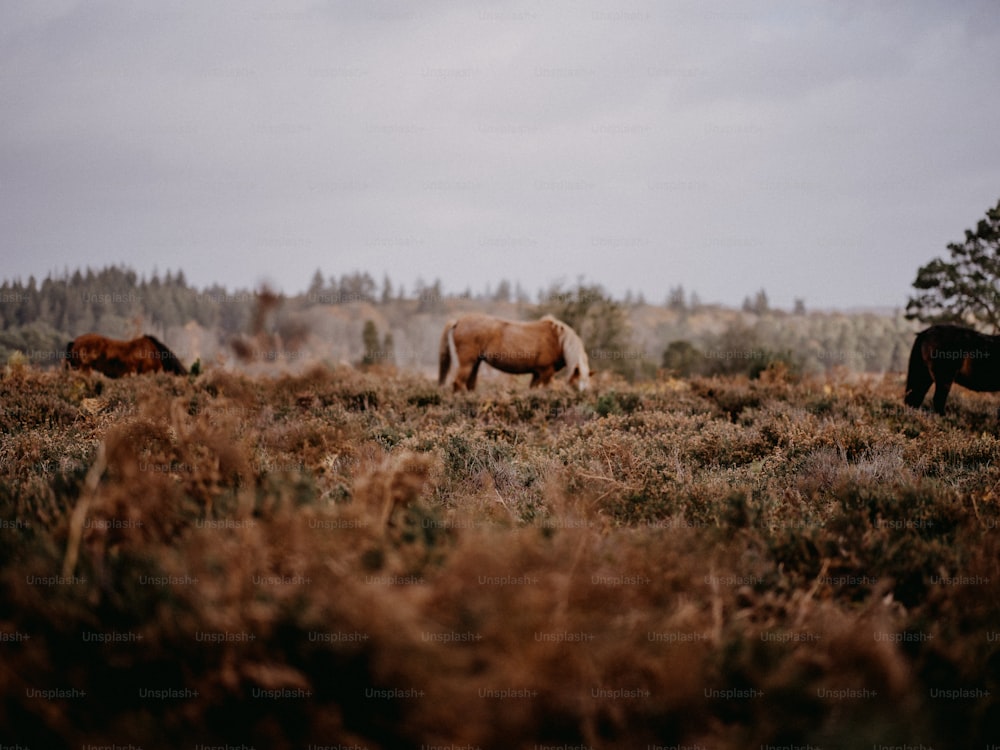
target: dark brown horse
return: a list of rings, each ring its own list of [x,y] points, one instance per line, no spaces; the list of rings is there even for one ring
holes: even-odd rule
[[[87,373],[94,369],[113,379],[128,374],[137,374],[163,371],[184,376],[187,371],[175,354],[153,336],[147,335],[128,341],[110,339],[95,333],[80,335],[67,345],[65,355],[66,367]]]
[[[904,402],[911,407],[919,407],[932,384],[936,387],[933,398],[934,410],[943,416],[950,388],[954,382],[973,391],[1000,391],[1000,336],[990,336],[958,325],[935,325],[917,334],[910,357]]]
[[[479,366],[483,361],[504,372],[516,374],[532,373],[531,387],[548,384],[557,371],[567,367],[570,374],[569,382],[576,385],[581,391],[588,387],[590,373],[587,355],[582,340],[571,327],[551,316],[528,322],[511,321],[480,314],[469,314],[448,323],[443,331],[440,346],[439,384],[443,385],[451,378],[455,390],[474,390]]]

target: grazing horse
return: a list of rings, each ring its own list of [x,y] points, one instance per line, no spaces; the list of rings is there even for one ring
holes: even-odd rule
[[[932,384],[936,387],[933,398],[934,409],[940,415],[944,414],[946,400],[953,382],[974,391],[1000,391],[1000,336],[990,336],[958,325],[935,325],[917,334],[910,357],[904,402],[911,407],[919,407]]]
[[[164,371],[170,373],[184,375],[187,371],[175,354],[153,336],[147,335],[128,341],[110,339],[95,333],[80,335],[66,346],[65,365],[67,369],[78,369],[86,373],[95,370],[111,378],[117,378],[130,373],[135,374]]]
[[[589,386],[589,363],[583,342],[571,327],[549,315],[537,321],[523,322],[511,321],[480,314],[470,314],[447,323],[441,338],[440,353],[439,386],[451,379],[454,390],[474,390],[479,364],[484,361],[503,372],[517,374],[532,373],[531,387],[548,384],[556,372],[567,366],[570,374],[569,381],[583,391]]]

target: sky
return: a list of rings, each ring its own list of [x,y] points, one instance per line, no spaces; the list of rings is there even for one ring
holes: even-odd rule
[[[773,306],[790,307],[800,297],[809,308],[904,307],[918,268],[964,236],[1000,198],[1000,16],[993,1],[657,1],[488,2],[306,1],[35,0],[0,5],[0,277],[13,280],[122,263],[143,274],[180,269],[196,287],[254,288],[264,281],[291,295],[305,290],[317,268],[326,278],[362,270],[405,287],[440,279],[445,292],[482,291],[507,278],[532,294],[553,284],[596,283],[618,297],[629,290],[658,303],[678,284],[707,302],[735,305],[764,288]]]

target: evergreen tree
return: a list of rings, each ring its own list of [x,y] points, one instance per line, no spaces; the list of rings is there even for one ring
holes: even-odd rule
[[[500,281],[496,290],[492,296],[493,301],[501,303],[507,303],[511,301],[512,291],[510,282],[505,279]]]
[[[342,275],[340,282],[339,295],[338,299],[342,302],[353,302],[362,301],[374,303],[375,299],[376,284],[373,278],[367,273],[354,273],[349,275]]]
[[[316,303],[319,299],[324,287],[324,280],[321,271],[317,268],[313,275],[307,291],[307,300],[311,303]]]
[[[662,358],[662,367],[674,374],[683,377],[688,377],[698,374],[702,371],[705,361],[705,355],[688,340],[675,340],[670,343],[664,352]]]
[[[950,260],[937,258],[919,269],[913,286],[918,292],[907,301],[906,318],[927,323],[958,322],[989,329],[994,333],[1000,332],[1000,201],[995,207],[987,210],[986,217],[979,222],[975,230],[965,230],[965,242],[948,244]]]
[[[684,289],[681,284],[669,290],[666,302],[666,308],[679,312],[684,312],[687,308]]]
[[[535,312],[537,316],[551,314],[571,326],[583,340],[591,360],[591,369],[610,369],[630,378],[635,377],[642,359],[632,351],[627,317],[623,305],[614,300],[598,285],[585,286],[580,282],[574,290],[565,291],[558,285],[551,286],[547,293],[540,293],[541,301]]]
[[[430,287],[418,286],[418,305],[417,312],[426,313],[436,313],[442,311],[444,308],[442,287],[440,279],[436,279]]]
[[[387,331],[383,339],[382,348],[382,353],[384,361],[388,364],[392,364],[395,362],[394,339],[391,332]]]
[[[754,312],[761,315],[767,313],[770,309],[768,297],[764,289],[760,289],[755,296],[754,301]]]
[[[367,319],[364,324],[362,333],[363,353],[361,364],[364,366],[369,366],[376,363],[379,359],[379,339],[376,325],[373,320]]]

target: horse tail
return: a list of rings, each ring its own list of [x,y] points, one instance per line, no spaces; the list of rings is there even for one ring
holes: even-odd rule
[[[929,367],[924,358],[923,348],[926,338],[926,330],[917,335],[910,353],[904,400],[906,404],[912,407],[919,407],[925,395],[933,383],[933,378]]]
[[[71,369],[73,365],[73,352],[74,340],[72,340],[67,343],[63,356],[64,361],[63,366],[64,369]]]
[[[454,340],[454,329],[458,321],[452,320],[447,323],[442,335],[439,353],[439,386],[444,385],[452,368],[452,361],[457,365],[458,361],[457,352]]]

